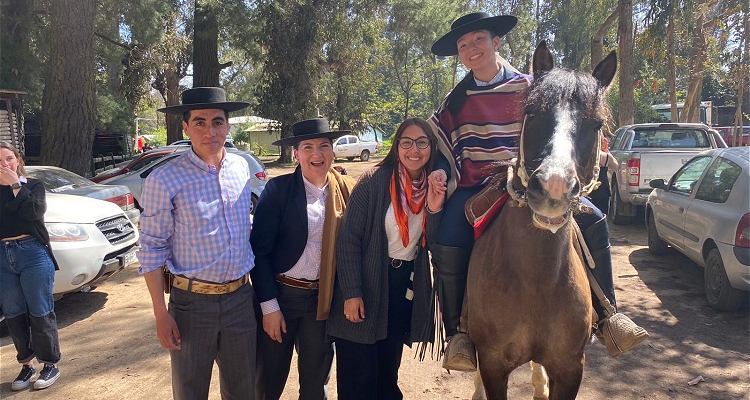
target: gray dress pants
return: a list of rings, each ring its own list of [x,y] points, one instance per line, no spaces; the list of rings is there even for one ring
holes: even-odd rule
[[[182,400],[203,400],[208,398],[209,389],[214,360],[219,369],[221,397],[225,400],[254,400],[254,392],[257,326],[253,305],[253,288],[248,284],[231,293],[223,295],[199,294],[172,288],[169,301],[169,310],[175,320],[181,335],[181,350],[170,350],[172,369],[172,385],[174,398]]]

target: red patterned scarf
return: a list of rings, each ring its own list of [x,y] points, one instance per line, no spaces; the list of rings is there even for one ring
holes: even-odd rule
[[[409,231],[408,217],[405,210],[407,206],[413,214],[417,215],[424,209],[427,190],[427,175],[425,171],[422,171],[419,179],[415,181],[411,180],[409,173],[403,165],[399,161],[397,172],[392,176],[390,184],[390,196],[392,204],[394,208],[394,213],[404,247],[408,245],[410,240]],[[426,230],[426,213],[423,213],[422,228],[423,228],[422,245],[426,244],[426,235],[424,234]],[[401,193],[400,199],[397,199],[396,184],[396,177],[397,175],[403,189]]]

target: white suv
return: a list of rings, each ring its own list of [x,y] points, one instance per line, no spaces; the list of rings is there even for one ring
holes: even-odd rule
[[[110,202],[80,196],[50,193],[46,193],[47,209],[45,216],[45,224],[50,235],[52,250],[60,268],[55,275],[53,293],[57,299],[64,294],[80,290],[83,286],[92,286],[106,279],[124,268],[137,262],[136,253],[139,236],[138,230],[118,206]]]

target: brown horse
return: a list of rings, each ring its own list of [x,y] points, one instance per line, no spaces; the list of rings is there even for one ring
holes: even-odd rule
[[[574,399],[579,389],[584,367],[584,347],[590,339],[595,318],[585,267],[575,246],[575,222],[569,222],[573,209],[584,210],[577,198],[590,190],[598,175],[599,131],[607,117],[604,93],[616,71],[616,56],[614,51],[589,74],[555,68],[552,55],[543,41],[533,55],[534,82],[526,95],[525,120],[519,143],[519,156],[508,182],[508,189],[516,200],[505,207],[474,245],[468,276],[468,332],[477,349],[481,376],[489,399],[506,399],[509,374],[520,365],[533,361],[544,366],[549,376],[549,399]]]

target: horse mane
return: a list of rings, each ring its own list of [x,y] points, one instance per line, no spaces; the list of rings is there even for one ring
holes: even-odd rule
[[[605,122],[603,128],[608,134],[613,122],[610,109],[604,97],[606,92],[591,74],[574,71],[562,68],[554,68],[535,80],[532,85],[528,88],[525,101],[526,112],[533,111],[548,112],[555,106],[563,102],[572,102],[581,105],[581,109],[594,111],[588,117],[596,118]]]

